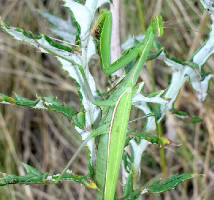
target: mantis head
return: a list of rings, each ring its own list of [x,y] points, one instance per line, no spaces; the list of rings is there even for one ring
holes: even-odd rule
[[[151,24],[151,28],[152,28],[154,33],[157,37],[161,37],[164,33],[164,25],[162,16],[158,16],[154,18]]]

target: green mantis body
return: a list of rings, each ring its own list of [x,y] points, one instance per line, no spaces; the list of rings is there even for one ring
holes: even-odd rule
[[[101,67],[105,74],[110,75],[122,68],[123,68],[132,61],[137,58],[142,50],[143,46],[143,42],[139,43],[135,47],[131,48],[124,52],[122,56],[117,60],[111,64],[111,57],[110,53],[111,45],[111,39],[112,23],[112,19],[111,12],[109,11],[104,10],[100,16],[99,17],[92,31],[93,36],[98,40],[98,48],[101,60]],[[149,54],[148,59],[153,59],[153,57],[157,57],[157,56],[161,50],[161,48],[159,51],[154,54],[156,55],[150,55]],[[157,25],[162,23],[162,19],[161,18],[157,18],[155,23],[157,23]],[[163,34],[163,30],[159,30],[161,35]]]
[[[151,51],[155,37],[163,33],[161,17],[154,20],[146,33],[144,41],[138,46],[127,51],[124,55],[111,65],[110,62],[110,49],[111,31],[112,19],[110,11],[104,11],[98,21],[97,28],[94,32],[99,31],[99,37],[95,34],[96,37],[99,41],[99,50],[103,72],[109,75],[121,68],[126,66],[130,62],[138,57],[137,61],[135,65],[112,93],[108,99],[97,103],[102,108],[102,118],[107,114],[109,119],[107,123],[109,123],[108,134],[100,136],[99,143],[96,170],[96,177],[98,185],[100,189],[99,199],[109,200],[113,200],[115,195],[123,152],[127,135],[128,124],[132,103],[132,98],[135,92],[135,88],[141,71],[143,66],[147,60]]]
[[[143,42],[139,42],[132,48],[126,50],[118,60],[111,64],[111,55],[110,57],[111,41],[112,17],[109,11],[102,12],[92,32],[93,35],[97,42],[97,46],[101,60],[101,67],[105,74],[109,75],[126,66],[131,63],[135,63],[132,68],[129,67],[126,71],[126,75],[115,87],[111,89],[106,98],[96,100],[94,96],[99,96],[96,92],[96,86],[93,78],[89,72],[88,67],[88,63],[94,51],[94,45],[91,39],[91,34],[88,34],[96,9],[96,3],[103,4],[108,0],[98,1],[93,0],[80,1],[83,3],[77,3],[77,1],[65,0],[64,1],[71,12],[72,21],[76,26],[76,44],[70,45],[71,39],[66,36],[65,41],[52,38],[42,34],[35,35],[28,31],[18,28],[9,26],[0,20],[0,29],[14,37],[16,39],[32,45],[44,53],[47,53],[57,58],[64,70],[68,72],[69,76],[76,81],[80,95],[82,95],[80,99],[82,104],[80,113],[75,109],[61,103],[55,98],[46,97],[38,98],[34,101],[20,97],[11,98],[0,93],[0,103],[14,105],[36,109],[42,109],[57,112],[62,114],[74,122],[77,131],[82,137],[84,141],[80,147],[71,159],[61,174],[53,175],[48,176],[48,173],[42,173],[27,166],[25,176],[8,175],[0,178],[0,186],[11,184],[43,184],[52,183],[56,184],[62,181],[73,181],[82,184],[91,189],[98,189],[98,199],[103,200],[112,200],[117,198],[115,196],[124,147],[132,139],[139,140],[144,139],[154,144],[158,144],[161,148],[171,143],[171,141],[159,135],[155,136],[137,133],[128,129],[128,123],[132,105],[132,100],[136,93],[139,93],[141,88],[137,83],[141,69],[147,60],[154,59],[160,55],[159,59],[164,61],[168,66],[176,70],[173,74],[172,80],[169,87],[163,95],[163,100],[169,100],[168,104],[160,105],[161,120],[167,110],[171,109],[174,102],[182,86],[188,77],[193,87],[197,92],[200,99],[204,99],[207,94],[208,84],[211,76],[206,76],[206,80],[200,80],[205,77],[201,70],[210,55],[214,53],[213,49],[206,46],[213,47],[212,40],[212,31],[208,40],[202,48],[195,54],[190,62],[182,62],[169,57],[161,44],[155,40],[157,36],[162,35],[163,31],[162,18],[156,18],[152,23],[146,32],[145,37]],[[131,168],[134,164],[126,151],[124,165],[129,175],[124,192],[123,199],[136,199],[139,192],[142,194],[149,192],[155,193],[164,192],[174,188],[180,183],[195,176],[190,174],[175,176],[165,181],[157,181],[144,187],[143,191],[139,191],[133,186],[134,178],[134,169]],[[97,138],[89,145],[90,154],[89,175],[85,176],[77,176],[72,174],[68,169],[80,151],[91,139],[92,139]],[[96,143],[98,146],[95,175],[93,169]],[[70,28],[64,32],[70,34],[70,29],[73,29],[70,23],[65,22]],[[100,110],[96,106],[100,107],[101,111],[101,119],[96,117]],[[60,23],[56,22],[54,26],[59,26],[57,30],[61,32]],[[140,153],[136,156],[137,151],[133,151],[133,158],[139,157]],[[90,19],[84,23],[82,14]],[[131,42],[133,46],[136,42]],[[93,112],[97,113],[95,115],[91,114]],[[96,177],[96,183],[93,181]]]
[[[88,99],[101,108],[102,112],[102,116],[99,125],[95,126],[90,137],[95,137],[99,135],[98,142],[98,149],[96,165],[96,179],[99,189],[99,199],[103,200],[113,200],[115,195],[123,152],[127,136],[128,122],[132,104],[132,98],[135,94],[137,81],[142,68],[145,63],[149,58],[152,47],[154,47],[154,40],[158,32],[161,35],[162,31],[161,19],[157,18],[151,25],[145,35],[144,41],[135,46],[135,47],[128,50],[116,61],[112,65],[110,62],[110,52],[112,17],[110,11],[104,11],[96,24],[94,31],[94,35],[98,42],[98,47],[101,60],[101,65],[103,72],[109,75],[121,68],[126,67],[132,60],[136,61],[136,63],[119,84],[111,92],[108,98],[104,100],[94,100],[92,95],[90,93],[90,87],[88,87]],[[84,75],[81,65],[72,61],[70,56],[70,52],[72,49],[57,44],[57,47],[62,51],[53,51],[53,45],[56,49],[56,42],[48,40],[48,43],[43,44],[43,40],[38,39],[47,39],[46,37],[33,37],[32,34],[28,34],[24,31],[8,27],[4,25],[0,24],[1,28],[17,39],[21,40],[25,40],[29,43],[57,57],[65,60],[71,63],[78,68],[86,83],[87,79]],[[66,170],[73,159],[69,163],[63,171],[57,180],[58,182],[65,174]],[[64,113],[64,109],[59,111]],[[51,108],[56,110],[56,107]]]
[[[90,76],[85,76],[88,72],[88,61],[91,54],[88,55],[87,50],[91,50],[88,45],[80,43],[74,45],[70,45],[66,42],[58,42],[58,39],[54,39],[44,35],[35,35],[22,29],[8,26],[4,23],[0,21],[0,28],[18,40],[23,41],[34,46],[41,51],[52,55],[56,57],[63,67],[65,71],[69,72],[70,77],[76,81],[80,92],[86,101],[81,100],[86,111],[77,113],[76,109],[63,105],[54,98],[44,97],[34,101],[19,97],[13,98],[0,94],[0,103],[9,104],[37,109],[45,109],[60,113],[72,120],[81,136],[83,131],[89,135],[71,159],[61,174],[54,175],[50,175],[35,170],[30,167],[26,167],[26,175],[22,176],[8,175],[4,177],[0,178],[0,186],[4,186],[10,184],[47,184],[52,183],[56,184],[65,181],[73,181],[82,184],[91,189],[98,189],[98,200],[111,200],[116,199],[116,192],[121,163],[125,145],[128,145],[130,139],[134,138],[139,140],[144,139],[154,144],[158,144],[161,148],[171,143],[171,141],[164,137],[135,133],[131,130],[128,130],[128,125],[132,104],[133,96],[138,93],[141,87],[136,85],[142,68],[148,59],[154,59],[162,53],[161,57],[169,66],[176,65],[179,69],[179,73],[188,70],[188,74],[183,74],[190,77],[192,83],[201,83],[195,75],[190,68],[201,67],[205,60],[199,54],[199,64],[190,62],[186,63],[169,58],[163,47],[154,39],[163,34],[162,18],[156,18],[151,24],[145,34],[144,41],[138,43],[133,47],[124,52],[118,60],[111,64],[111,55],[110,57],[111,41],[112,17],[110,11],[103,11],[92,31],[93,35],[96,40],[101,60],[101,67],[105,74],[109,75],[126,66],[132,62],[136,64],[129,70],[126,75],[108,94],[108,98],[101,100],[94,99],[93,93],[95,88],[90,87]],[[132,168],[132,160],[128,158],[128,153],[124,160],[128,165],[124,164],[126,169],[129,174],[124,192],[123,199],[136,199],[139,194],[164,192],[175,188],[178,184],[195,176],[191,174],[185,174],[173,177],[165,181],[157,181],[144,187],[142,192],[133,187],[134,171]],[[89,175],[85,176],[77,176],[71,173],[69,167],[81,150],[93,137],[98,145],[95,174],[93,170],[94,159],[90,159],[89,171]],[[102,112],[101,119],[87,123],[87,115],[91,110],[95,110],[93,104],[99,106]],[[81,7],[85,12],[89,8],[81,5],[74,1],[66,1],[73,14],[79,19],[75,10]],[[76,38],[80,38],[81,28],[85,28],[81,20]],[[213,51],[206,48],[209,43],[208,41],[203,48],[202,54],[207,51],[210,55]],[[176,86],[177,80],[170,85],[169,91],[171,90],[171,86]],[[89,33],[88,36],[83,43],[89,42]],[[199,86],[195,86],[196,91],[200,91]],[[181,87],[180,83],[176,90],[179,91]],[[185,81],[185,77],[178,76],[182,78],[182,82]],[[169,93],[165,97],[170,97]],[[96,108],[98,113],[100,109]],[[91,106],[93,108],[87,109]],[[95,177],[96,183],[94,181]]]

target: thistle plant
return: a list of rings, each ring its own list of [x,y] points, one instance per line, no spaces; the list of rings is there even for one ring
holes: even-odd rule
[[[182,115],[174,106],[177,98],[186,81],[189,81],[196,93],[199,100],[205,101],[210,80],[213,75],[204,73],[203,66],[214,51],[214,11],[212,1],[202,1],[204,8],[209,11],[212,19],[211,32],[208,39],[200,49],[193,55],[191,60],[182,61],[169,55],[158,39],[164,36],[164,23],[161,16],[154,17],[144,35],[131,38],[124,43],[122,56],[111,64],[111,48],[112,14],[108,9],[99,9],[104,6],[108,7],[111,2],[107,0],[86,0],[84,4],[71,0],[63,0],[68,12],[70,19],[66,21],[49,13],[39,12],[42,16],[48,20],[52,26],[52,32],[56,35],[56,39],[43,34],[36,35],[28,31],[8,25],[1,20],[0,26],[1,30],[18,40],[33,46],[42,52],[55,57],[62,69],[75,81],[79,94],[81,105],[79,110],[59,101],[60,97],[38,97],[33,100],[18,96],[10,97],[4,94],[0,94],[0,104],[10,104],[27,108],[45,110],[61,114],[68,118],[74,125],[82,140],[82,144],[59,174],[52,175],[48,173],[41,172],[25,163],[26,176],[9,175],[5,174],[0,180],[0,186],[12,184],[55,184],[65,181],[77,182],[91,189],[97,190],[97,198],[107,200],[120,199],[137,199],[147,193],[159,193],[171,190],[181,183],[198,175],[189,173],[180,174],[160,180],[152,181],[143,186],[137,184],[136,177],[140,177],[141,170],[140,166],[142,155],[149,144],[157,145],[161,149],[173,143],[158,132],[159,126],[168,111],[178,115]],[[139,76],[143,66],[150,60],[161,60],[171,69],[172,77],[167,89],[145,96],[144,89],[144,83],[139,81]],[[99,92],[89,68],[89,62],[94,54],[100,55],[100,66],[105,75],[109,77],[119,70],[124,70],[124,76],[119,78],[113,83],[114,87],[104,93]],[[73,174],[71,165],[84,147],[88,147],[88,176],[82,176]],[[133,106],[145,113],[146,127],[141,133],[129,128],[130,114]],[[123,183],[123,196],[119,198],[116,194],[121,168]],[[156,108],[150,106],[151,102]],[[154,136],[154,132],[159,133]]]

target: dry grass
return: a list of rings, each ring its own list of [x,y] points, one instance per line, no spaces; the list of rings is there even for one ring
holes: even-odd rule
[[[0,172],[15,173],[23,174],[23,170],[20,166],[21,162],[29,163],[35,167],[44,171],[57,172],[61,170],[79,145],[80,141],[69,121],[57,115],[44,112],[38,112],[0,105]],[[192,172],[205,174],[204,176],[181,186],[176,190],[161,196],[149,196],[145,199],[188,200],[200,200],[204,199],[212,200],[214,192],[214,161],[213,157],[214,151],[214,113],[213,84],[211,84],[208,98],[204,105],[198,102],[189,85],[184,88],[177,102],[177,107],[192,114],[201,116],[204,120],[202,124],[196,126],[176,118],[169,113],[163,125],[165,134],[174,141],[183,146],[166,149],[168,169],[168,174],[174,174],[180,172]],[[39,53],[34,49],[14,41],[4,33],[0,32],[0,91],[9,95],[14,95],[14,92],[22,96],[33,98],[37,95],[53,95],[65,102],[78,106],[78,102],[74,83],[61,72],[55,59]],[[189,59],[193,53],[202,43],[208,32],[209,18],[203,13],[198,0],[144,0],[146,23],[153,15],[162,14],[166,23],[166,34],[163,42],[170,53],[183,59]],[[0,16],[9,23],[18,26],[37,32],[44,32],[49,33],[47,25],[33,9],[47,10],[59,15],[64,15],[64,11],[60,6],[59,0],[0,0]],[[0,189],[0,200],[11,199],[37,199],[41,200],[46,199],[54,200],[59,199],[86,199],[90,200],[94,199],[94,195],[91,191],[87,191],[81,186],[73,184],[64,184],[57,186],[52,186],[37,187],[11,186]],[[121,7],[121,34],[124,41],[129,34],[139,34],[143,28],[138,24],[142,22],[136,0],[123,0]],[[153,68],[144,71],[142,78],[146,81],[147,91],[162,89],[166,87],[169,80],[169,69],[161,63],[152,63]],[[143,172],[141,181],[145,182],[161,174],[159,153],[157,147],[150,147],[145,154],[142,163]],[[77,160],[71,168],[77,173],[85,174],[87,161],[83,151]],[[210,58],[206,70],[213,73],[214,69],[214,60]],[[95,71],[95,76],[100,76],[99,72]],[[138,128],[143,124],[137,123]],[[134,112],[135,117],[139,114]],[[142,4],[143,0],[138,2]]]

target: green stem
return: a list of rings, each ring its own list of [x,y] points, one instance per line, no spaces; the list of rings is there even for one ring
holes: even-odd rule
[[[165,152],[164,145],[161,145],[160,148],[160,162],[162,173],[164,178],[166,178],[168,174],[167,162]],[[163,137],[163,128],[161,124],[161,123],[156,121],[157,129],[157,133],[159,138],[162,137]]]
[[[144,0],[142,3],[141,0],[136,0],[136,5],[138,12],[138,16],[140,20],[141,30],[144,34],[146,30],[146,22],[145,15],[144,4]],[[154,62],[152,61],[148,61],[147,65],[148,67],[148,71],[150,76],[148,77],[151,77],[152,86],[152,90],[155,90],[155,80],[154,76],[155,78],[154,71]]]
[[[144,14],[144,7],[142,2],[141,4],[141,0],[136,0],[136,4],[138,12],[139,17],[141,24],[140,22],[141,25],[141,27],[143,34],[146,30],[146,25],[145,20],[146,22]]]

